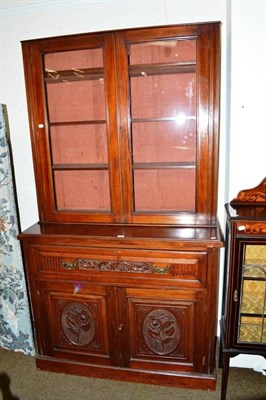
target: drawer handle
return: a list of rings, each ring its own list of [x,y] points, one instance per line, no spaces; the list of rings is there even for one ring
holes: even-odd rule
[[[170,272],[171,266],[161,267],[159,267],[155,265],[153,267],[153,272],[159,274],[166,274]]]
[[[76,261],[72,262],[62,261],[61,264],[62,267],[69,270],[75,269],[77,265]]]

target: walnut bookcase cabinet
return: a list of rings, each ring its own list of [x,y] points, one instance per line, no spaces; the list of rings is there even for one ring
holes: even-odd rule
[[[76,374],[157,384],[210,389],[215,389],[215,347],[217,268],[219,252],[222,242],[216,215],[219,111],[220,43],[220,23],[205,23],[103,32],[26,41],[22,43],[30,124],[40,221],[20,235],[23,245],[38,352],[37,365],[40,369]]]

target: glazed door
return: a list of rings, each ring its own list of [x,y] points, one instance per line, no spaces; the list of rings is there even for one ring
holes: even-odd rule
[[[23,47],[33,148],[40,219],[45,222],[99,222],[188,224],[199,223],[203,224],[215,222],[216,209],[218,139],[219,79],[219,23],[118,31],[47,39],[22,43]]]
[[[119,304],[121,319],[120,329],[124,331],[123,354],[123,365],[135,369],[163,370],[176,371],[191,371],[206,372],[206,326],[205,310],[206,300],[206,291],[188,290],[170,290],[126,288],[119,291],[120,300]]]
[[[239,275],[240,279],[239,286],[239,297],[237,313],[238,313],[237,319],[238,323],[236,334],[236,341],[238,346],[243,347],[252,345],[265,346],[266,342],[266,245],[251,241],[249,242],[240,242],[240,258]]]
[[[127,194],[125,208],[125,219],[130,222],[195,222],[205,215],[212,213],[211,194],[214,183],[215,169],[213,177],[209,174],[213,159],[213,154],[208,154],[208,142],[212,134],[216,135],[215,128],[208,116],[214,110],[210,90],[216,90],[215,82],[211,88],[210,79],[216,80],[217,67],[212,45],[214,31],[198,26],[197,28],[185,27],[162,29],[151,29],[147,31],[130,31],[117,34],[118,50],[118,58],[123,61],[118,65],[118,78],[122,89],[119,93],[120,107],[120,130],[124,156],[123,194]]]
[[[33,142],[35,149],[36,178],[39,197],[40,213],[43,220],[76,222],[89,221],[107,222],[121,220],[119,164],[117,144],[115,71],[114,66],[114,42],[112,33],[104,35],[75,36],[68,40],[61,38],[41,41],[34,45],[23,44],[27,76],[35,90],[30,95],[31,101],[30,105],[33,115],[32,128]],[[33,63],[36,69],[29,73]]]

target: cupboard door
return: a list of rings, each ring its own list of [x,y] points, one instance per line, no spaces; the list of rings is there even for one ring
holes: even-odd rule
[[[107,222],[120,220],[120,191],[116,124],[114,68],[114,55],[113,34],[107,35],[92,35],[85,37],[73,37],[68,41],[64,39],[49,39],[33,44],[24,44],[25,61],[28,78],[36,89],[28,98],[33,115],[32,135],[40,140],[34,139],[37,181],[42,219],[58,221],[82,221],[85,215],[86,220]],[[28,59],[27,54],[31,53],[34,63]],[[32,63],[36,66],[35,71],[31,73]]]
[[[210,73],[214,80],[218,80],[215,50],[211,29],[205,26],[194,27],[156,28],[148,30],[117,32],[118,52],[118,59],[123,60],[118,66],[118,78],[122,89],[119,93],[120,107],[120,119],[124,157],[123,170],[127,171],[123,176],[123,194],[129,194],[125,201],[126,219],[131,222],[162,222],[169,223],[180,220],[190,217],[194,221],[201,216],[213,213],[211,201],[212,196],[211,192],[215,184],[215,174],[210,177],[209,172],[213,162],[213,151],[208,154],[208,147],[211,143],[211,136],[216,134],[217,126],[212,125],[210,110],[214,107],[210,103],[212,96],[211,90],[217,90],[218,86],[210,86]],[[214,146],[212,151],[218,150]],[[209,119],[205,116],[209,114]]]
[[[237,339],[236,342],[238,346],[262,345],[266,345],[266,245],[254,242],[242,241],[240,244],[240,250],[241,254],[240,261],[240,286],[239,299]]]
[[[42,301],[36,306],[40,308],[34,317],[39,321],[36,325],[39,340],[41,355],[45,356],[54,357],[75,361],[105,365],[111,365],[110,352],[110,328],[107,321],[107,317],[110,297],[106,289],[99,286],[95,287],[79,282],[58,283],[46,282],[39,282],[37,292]]]
[[[123,294],[126,300],[119,304],[126,304],[127,310],[122,310],[123,315],[127,315],[126,325],[128,330],[128,343],[126,343],[127,350],[128,364],[131,368],[141,369],[179,371],[204,372],[205,368],[206,343],[205,334],[205,312],[206,292],[193,290],[159,290],[126,288]]]

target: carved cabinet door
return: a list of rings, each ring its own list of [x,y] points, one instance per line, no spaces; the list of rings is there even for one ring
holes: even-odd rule
[[[205,371],[206,353],[207,348],[205,335],[206,323],[205,312],[206,290],[170,290],[126,288],[121,290],[120,296],[124,298],[124,302],[120,301],[120,313],[123,315],[127,333],[125,339],[125,348],[127,349],[128,365],[129,367],[138,369],[147,368],[151,370],[162,369],[173,371]],[[125,306],[127,310],[123,309]]]
[[[68,282],[62,283],[41,281],[38,285],[37,294],[41,297],[40,308],[36,314],[38,321],[36,325],[38,328],[37,335],[42,355],[74,360],[82,362],[106,365],[111,365],[110,354],[110,339],[113,335],[110,334],[110,328],[107,318],[107,314],[109,311],[110,295],[108,289],[104,287],[89,285],[83,282]]]

